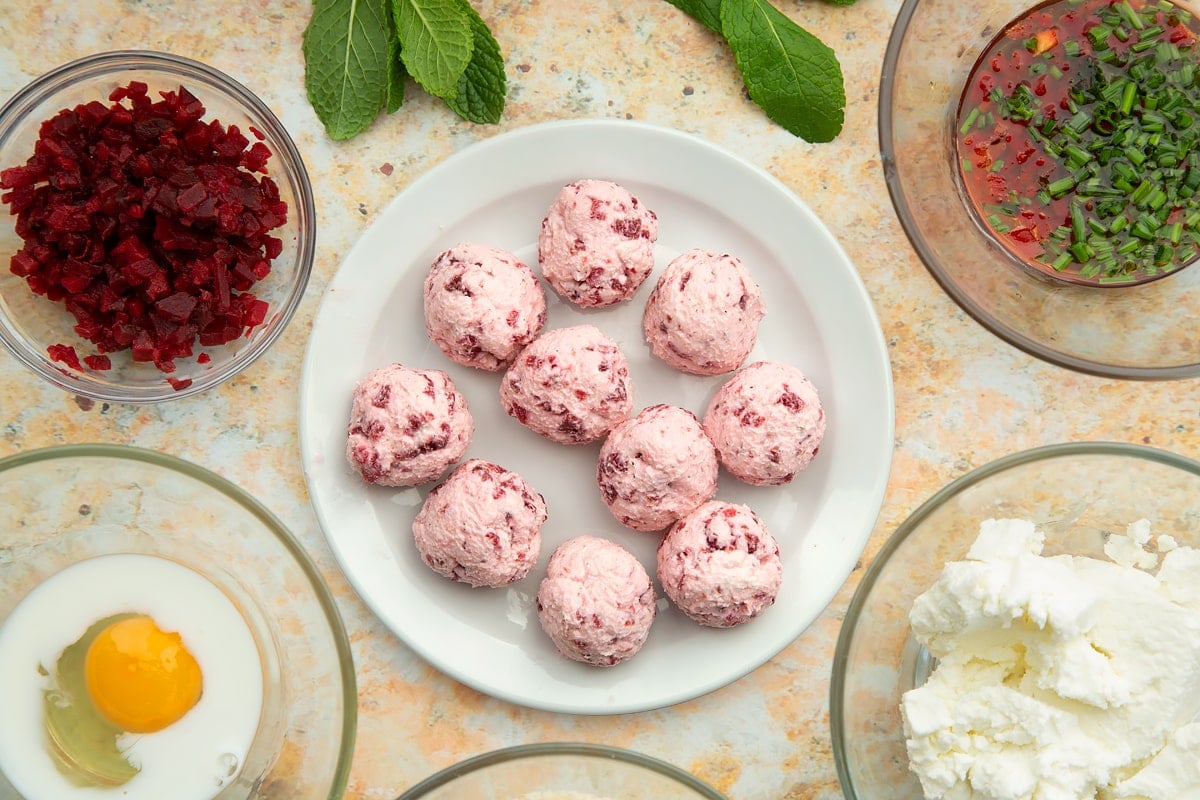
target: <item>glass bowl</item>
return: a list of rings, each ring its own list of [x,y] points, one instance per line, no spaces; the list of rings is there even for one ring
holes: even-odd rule
[[[90,56],[53,69],[16,92],[0,110],[0,170],[23,165],[33,153],[41,124],[62,110],[93,101],[107,102],[110,92],[135,80],[148,84],[150,99],[159,100],[159,92],[186,88],[206,107],[202,120],[236,126],[253,144],[259,134],[272,155],[266,163],[266,173],[278,186],[280,199],[288,205],[287,222],[270,233],[282,241],[282,252],[272,260],[269,275],[253,284],[250,292],[268,304],[265,320],[227,343],[205,347],[197,341],[193,356],[175,358],[175,371],[169,374],[147,361],[133,361],[130,349],[109,353],[111,369],[94,369],[82,362],[78,368],[52,358],[47,349],[60,344],[74,347],[79,359],[96,354],[96,347],[75,331],[76,320],[63,303],[35,293],[24,279],[10,271],[11,257],[22,247],[8,203],[0,205],[0,342],[37,375],[70,392],[103,401],[147,404],[199,393],[235,375],[259,357],[280,335],[300,303],[312,268],[315,243],[315,208],[307,171],[290,136],[271,110],[239,82],[211,67],[173,54],[145,51],[115,51]]]
[[[965,81],[979,54],[1005,25],[1036,4],[1030,0],[983,0],[973,4],[954,0],[904,0],[884,54],[879,103],[879,134],[884,176],[900,222],[921,260],[944,290],[966,312],[998,337],[1040,359],[1085,373],[1129,379],[1171,379],[1200,375],[1200,317],[1191,312],[1200,302],[1200,267],[1193,264],[1157,280],[1134,286],[1088,287],[1036,274],[1013,257],[978,224],[961,187],[953,152],[954,119]],[[1176,4],[1195,11],[1196,3],[1185,0]]]
[[[1154,534],[1171,533],[1181,546],[1200,546],[1200,463],[1154,448],[1118,443],[1068,443],[1042,447],[1004,457],[964,475],[936,493],[903,522],[874,558],[851,601],[837,642],[832,667],[830,714],[834,758],[846,800],[923,800],[922,788],[909,769],[900,711],[900,695],[920,683],[930,667],[929,655],[911,636],[908,615],[914,599],[934,582],[946,562],[963,558],[986,518],[1019,518],[1033,521],[1046,533],[1045,554],[1070,553],[1105,559],[1103,545],[1110,533],[1123,533],[1127,525],[1146,517]]]
[[[172,560],[195,570],[226,594],[244,617],[255,641],[263,667],[264,689],[261,721],[239,776],[217,795],[218,800],[339,800],[346,789],[355,736],[356,708],[355,674],[346,633],[332,597],[301,545],[263,505],[229,482],[195,465],[152,451],[114,445],[69,445],[35,450],[0,459],[0,532],[0,629],[21,600],[46,578],[87,558],[120,553],[146,554]],[[0,770],[0,797],[22,797]]]
[[[583,743],[538,743],[509,747],[473,757],[453,765],[420,782],[402,794],[398,800],[491,800],[498,798],[517,800],[681,800],[725,800],[724,796],[692,775],[664,761],[634,752],[609,746]]]

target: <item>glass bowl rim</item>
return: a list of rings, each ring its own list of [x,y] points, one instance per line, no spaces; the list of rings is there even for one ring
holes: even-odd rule
[[[296,223],[296,268],[281,306],[275,309],[277,320],[257,341],[222,367],[193,379],[192,384],[177,390],[171,387],[164,372],[162,382],[134,393],[119,385],[110,387],[90,380],[85,373],[64,372],[53,366],[49,358],[32,349],[23,338],[14,336],[5,325],[0,325],[0,341],[18,361],[46,381],[63,390],[97,400],[133,404],[154,404],[202,393],[234,377],[260,358],[287,328],[303,300],[314,267],[316,239],[316,209],[311,180],[302,156],[287,129],[267,104],[237,79],[217,68],[182,55],[149,49],[127,49],[98,52],[61,64],[37,76],[16,90],[0,107],[0,142],[23,121],[33,108],[80,79],[138,69],[197,74],[222,87],[229,97],[258,117],[275,145],[273,156],[277,158],[283,174],[290,174],[297,187],[296,208],[288,209]]]
[[[854,788],[847,763],[844,731],[846,669],[851,641],[864,608],[877,580],[895,552],[922,523],[949,499],[995,475],[1026,464],[1069,456],[1117,456],[1148,461],[1180,469],[1200,477],[1200,461],[1163,449],[1140,444],[1110,441],[1074,441],[1043,445],[1005,455],[975,468],[948,483],[919,505],[895,530],[876,553],[853,594],[842,621],[831,664],[829,703],[831,743],[839,785],[848,800],[861,800]]]
[[[579,742],[539,742],[504,747],[466,758],[440,770],[404,791],[396,800],[419,800],[431,792],[479,769],[519,760],[528,757],[564,755],[618,761],[645,768],[671,779],[695,791],[708,800],[728,800],[725,796],[699,778],[664,760],[634,751],[609,745]]]
[[[893,145],[893,116],[891,108],[897,65],[908,28],[922,0],[904,0],[896,18],[886,47],[882,64],[878,102],[878,136],[881,167],[894,210],[907,239],[930,274],[948,296],[966,313],[987,330],[1002,340],[1033,357],[1077,372],[1103,377],[1140,380],[1169,380],[1189,378],[1200,375],[1200,357],[1192,363],[1161,367],[1119,366],[1077,356],[1050,348],[993,317],[958,288],[941,266],[917,229],[896,168],[896,154]],[[1191,267],[1200,268],[1200,263],[1192,263]],[[1096,291],[1112,291],[1109,287]]]
[[[236,484],[206,468],[176,456],[157,451],[130,445],[99,443],[80,443],[41,447],[0,457],[0,474],[22,467],[54,461],[107,458],[136,462],[176,473],[205,485],[229,498],[257,519],[281,544],[304,574],[325,617],[337,655],[342,682],[343,707],[340,742],[335,771],[329,789],[328,800],[341,800],[347,788],[357,731],[357,677],[346,628],[331,592],[305,549],[287,527],[262,503]]]

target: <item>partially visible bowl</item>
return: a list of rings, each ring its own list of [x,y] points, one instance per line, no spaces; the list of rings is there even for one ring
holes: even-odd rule
[[[242,613],[258,648],[264,679],[263,709],[258,729],[238,777],[217,795],[218,800],[339,800],[346,790],[355,736],[357,702],[354,668],[346,634],[334,600],[302,546],[271,512],[236,486],[206,470],[173,457],[141,449],[107,445],[70,445],[36,450],[0,459],[0,532],[0,630],[21,599],[50,576],[92,557],[128,553],[158,556],[190,567],[222,591]],[[0,769],[0,797],[22,798]]]
[[[973,64],[999,30],[1037,4],[1029,0],[987,0],[970,4],[951,0],[904,0],[885,52],[879,100],[879,135],[884,176],[900,222],[919,257],[947,294],[965,311],[995,335],[1037,358],[1085,373],[1129,379],[1172,379],[1200,375],[1200,317],[1191,312],[1200,302],[1200,266],[1193,264],[1158,280],[1134,286],[1095,287],[1075,285],[1033,273],[983,229],[961,189],[953,139],[958,102]],[[1177,4],[1196,11],[1193,0],[1183,0]]]
[[[1111,534],[1122,534],[1129,524],[1145,517],[1155,534],[1171,534],[1181,546],[1200,547],[1200,462],[1150,447],[1116,443],[1069,443],[1042,447],[1004,457],[964,475],[933,495],[905,520],[875,556],[852,599],[836,645],[832,667],[830,714],[834,759],[846,800],[924,800],[920,784],[910,771],[900,711],[901,694],[919,684],[931,665],[927,652],[912,638],[908,616],[914,600],[934,582],[946,563],[963,557],[979,532],[980,523],[989,518],[1015,518],[1033,521],[1046,533],[1045,554],[1069,553],[1105,559],[1104,543]]]
[[[129,348],[110,353],[111,367],[106,369],[81,364],[79,369],[52,357],[47,349],[58,344],[74,347],[78,357],[98,354],[94,345],[75,332],[76,320],[62,303],[34,293],[24,278],[10,272],[10,258],[23,246],[6,203],[0,209],[0,342],[36,374],[67,391],[99,400],[132,403],[158,402],[202,392],[232,377],[257,359],[281,334],[301,301],[311,271],[315,245],[315,209],[309,179],[298,150],[275,114],[245,86],[210,66],[172,54],[149,51],[115,51],[89,56],[53,69],[16,92],[0,110],[0,170],[23,165],[33,153],[41,124],[62,110],[93,101],[107,103],[111,91],[136,80],[149,85],[149,98],[157,100],[160,92],[186,87],[205,107],[204,121],[237,126],[253,145],[260,135],[272,154],[266,165],[266,175],[278,185],[280,199],[288,205],[287,222],[270,233],[282,241],[282,252],[272,260],[270,274],[252,285],[250,292],[268,304],[266,319],[225,344],[196,345],[193,356],[176,358],[174,372],[165,372],[149,361],[133,361]]]
[[[422,781],[402,794],[398,800],[658,800],[725,800],[724,796],[692,775],[664,761],[628,750],[602,745],[579,743],[539,743],[510,747],[473,757],[453,765]]]

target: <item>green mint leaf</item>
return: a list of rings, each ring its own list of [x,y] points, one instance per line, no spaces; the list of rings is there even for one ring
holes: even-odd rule
[[[486,23],[465,0],[460,0],[470,19],[474,42],[471,59],[460,79],[455,97],[446,100],[448,106],[459,116],[476,123],[498,123],[503,113],[507,86],[504,61],[499,46]]]
[[[400,56],[408,73],[431,95],[444,99],[453,98],[457,92],[460,79],[471,59],[474,38],[469,17],[461,0],[394,0],[394,17],[401,48]]]
[[[714,32],[721,33],[720,12],[721,0],[666,0],[671,4],[693,17]]]
[[[828,142],[839,134],[844,124],[845,90],[840,65],[832,49],[777,10],[766,0],[721,0],[722,32],[730,45],[750,96],[766,113],[768,117],[795,135],[811,142]]]
[[[309,102],[331,138],[338,140],[349,139],[367,128],[385,105],[388,82],[390,45],[387,0],[315,0],[312,14],[303,36],[302,49],[305,62],[305,86]]]
[[[389,29],[391,37],[385,110],[389,114],[395,113],[402,106],[404,99],[404,86],[408,76],[400,56],[400,44],[394,30],[393,21],[389,19]]]

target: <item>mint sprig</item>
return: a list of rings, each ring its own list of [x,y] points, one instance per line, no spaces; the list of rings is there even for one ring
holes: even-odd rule
[[[348,139],[367,127],[378,115],[388,98],[389,86],[391,23],[387,0],[315,0],[312,16],[303,36],[302,49],[306,65],[305,83],[309,101],[332,139]]]
[[[834,51],[778,10],[766,0],[667,0],[725,38],[731,49],[751,99],[762,108],[769,118],[793,134],[811,142],[826,142],[836,138],[844,126],[845,90],[841,68]],[[838,4],[846,4],[847,0],[831,0]]]
[[[451,99],[457,95],[458,81],[469,63],[474,44],[469,18],[460,0],[392,0],[394,17],[400,44],[400,56],[408,72],[420,86],[435,97]]]
[[[507,90],[503,56],[486,23],[465,0],[314,0],[313,13],[304,34],[305,84],[309,102],[331,138],[342,141],[362,133],[382,112],[393,113],[403,105],[405,84],[410,76],[424,91],[445,101],[457,115],[474,122],[498,123],[503,113]]]
[[[463,0],[458,0],[469,13],[474,46],[471,59],[458,81],[457,91],[454,97],[446,99],[447,104],[459,116],[476,123],[499,123],[505,103],[506,78],[500,49],[485,21]]]

